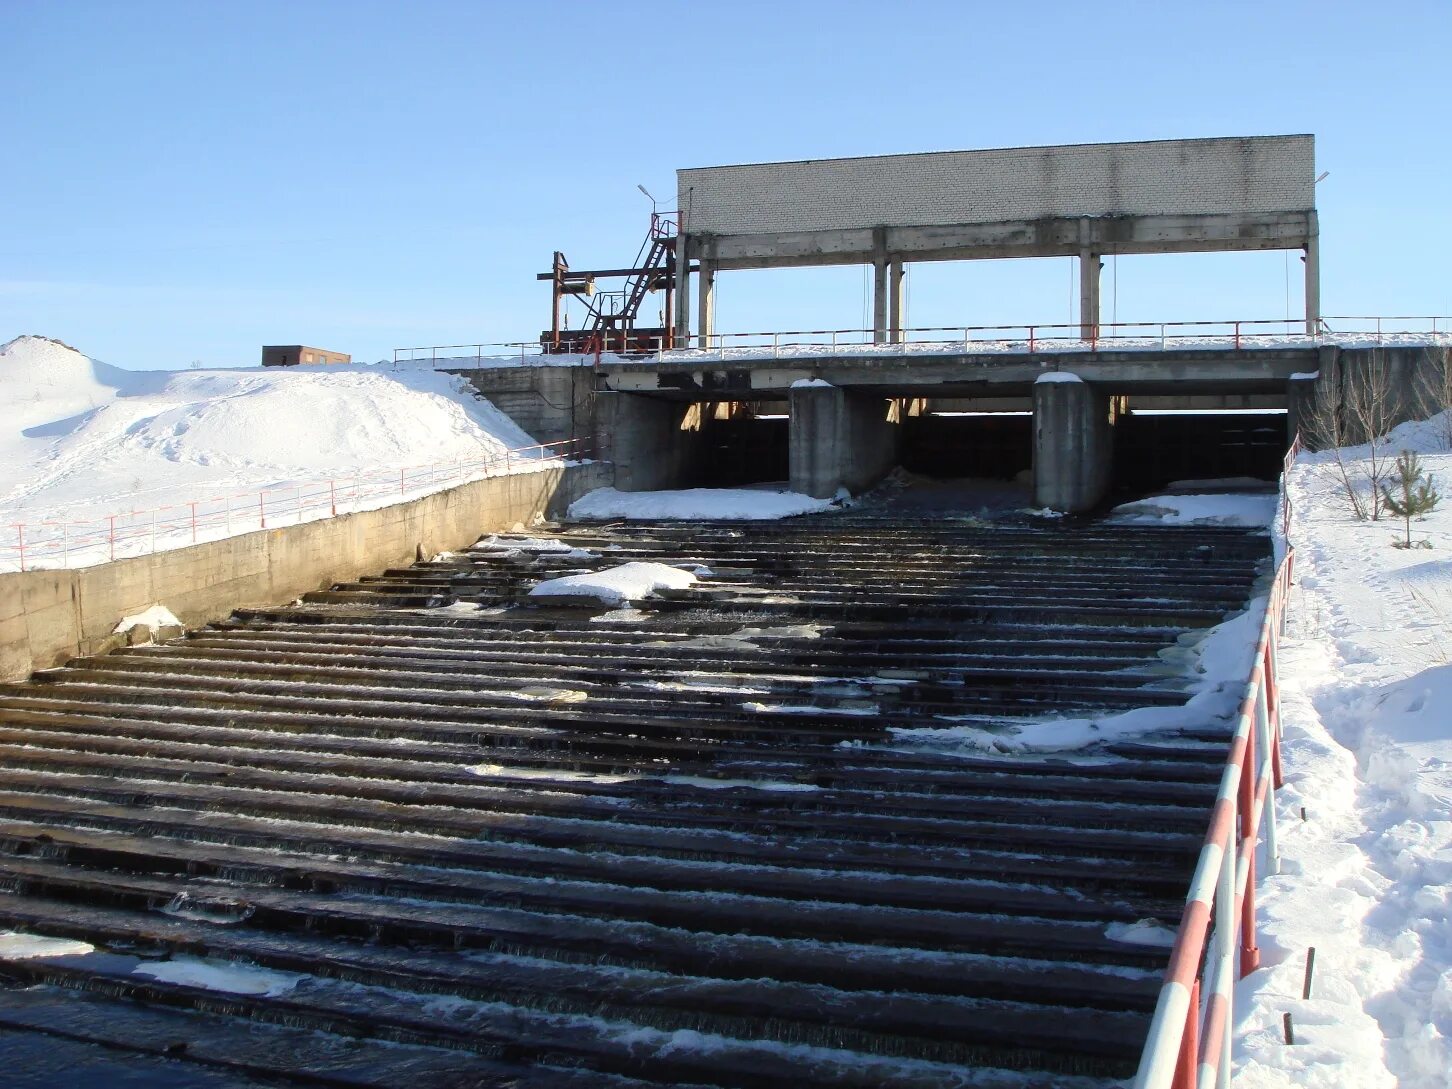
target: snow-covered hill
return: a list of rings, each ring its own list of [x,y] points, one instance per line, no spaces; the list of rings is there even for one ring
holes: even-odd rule
[[[1284,871],[1260,888],[1266,969],[1246,979],[1236,1007],[1247,1012],[1239,1027],[1236,1085],[1252,1089],[1319,1086],[1365,1089],[1445,1089],[1452,1084],[1452,458],[1447,414],[1428,423],[1403,425],[1391,434],[1385,451],[1418,450],[1444,497],[1438,509],[1410,529],[1428,548],[1393,548],[1404,532],[1400,520],[1358,521],[1353,517],[1331,454],[1303,455],[1289,477],[1297,571],[1281,658],[1286,785],[1279,795]],[[1301,1000],[1306,950],[1317,948],[1311,999]],[[1366,463],[1367,447],[1342,451],[1353,472]],[[1283,1044],[1281,1015],[1292,1013],[1297,1045]]]
[[[366,365],[137,373],[108,366],[54,340],[24,335],[0,347],[0,527],[60,520],[77,523],[132,511],[181,504],[215,495],[434,464],[473,462],[534,444],[533,440],[459,378],[429,370]]]

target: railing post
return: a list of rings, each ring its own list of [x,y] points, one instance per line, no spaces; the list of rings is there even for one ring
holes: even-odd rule
[[[1199,1043],[1201,980],[1196,977],[1191,986],[1185,1026],[1182,1036],[1179,1058],[1173,1077],[1171,1089],[1196,1089],[1196,1077],[1199,1052]]]
[[[189,503],[190,510],[191,530],[192,543],[195,544],[197,541],[197,528],[196,511],[197,503],[193,501]]]
[[[329,479],[330,501],[330,515],[336,518],[337,512],[335,480]]]
[[[115,514],[108,516],[109,526],[108,531],[109,553],[109,560],[114,561],[115,557]]]
[[[1235,890],[1238,855],[1235,831],[1236,820],[1232,819],[1226,838],[1226,846],[1215,898],[1216,972],[1216,997],[1221,997],[1224,1004],[1224,1022],[1221,1034],[1216,1079],[1217,1089],[1228,1089],[1232,1063],[1231,1048],[1233,1033],[1233,988],[1237,922],[1235,910]]]
[[[69,569],[69,548],[68,525],[62,522],[63,554],[63,565],[65,569]]]
[[[16,524],[19,544],[19,566],[22,573],[26,571],[25,556],[24,529],[23,524]]]
[[[1036,327],[1031,325],[1028,329],[1029,336],[1028,341],[1028,351],[1031,353],[1035,351],[1036,335]],[[967,333],[965,330],[965,343],[966,345]]]
[[[265,504],[264,493],[260,491],[259,497],[260,528],[266,529],[265,510]]]

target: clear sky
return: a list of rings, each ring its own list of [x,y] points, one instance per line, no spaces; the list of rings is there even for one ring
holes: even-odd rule
[[[255,364],[261,343],[314,343],[375,361],[403,345],[534,339],[549,320],[548,287],[534,280],[557,247],[578,267],[625,265],[634,255],[651,210],[637,183],[670,205],[677,166],[1076,142],[1313,132],[1317,138],[1325,314],[1452,314],[1452,144],[1445,133],[1452,93],[1452,2],[1048,3],[902,2],[533,3],[0,0],[0,339],[40,332],[125,367]],[[1300,261],[1280,253],[1123,258],[1104,271],[1104,320],[1275,318],[1301,309]],[[1058,259],[913,266],[907,320],[914,326],[1068,321],[1073,262]],[[718,282],[720,331],[861,326],[865,277],[861,268],[724,273]]]

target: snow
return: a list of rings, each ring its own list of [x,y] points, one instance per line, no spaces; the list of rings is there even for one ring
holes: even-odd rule
[[[831,383],[819,378],[806,378],[796,380],[791,383],[791,388],[833,388]]]
[[[1129,924],[1123,923],[1111,923],[1106,929],[1106,936],[1112,940],[1125,943],[1170,948],[1174,945],[1177,935],[1177,931],[1154,920],[1146,919]]]
[[[27,566],[82,566],[110,559],[109,517],[116,516],[123,535],[116,557],[153,551],[151,511],[159,507],[155,549],[193,543],[192,502],[198,503],[196,540],[212,540],[260,528],[259,491],[271,488],[264,500],[269,528],[342,510],[371,509],[491,473],[539,467],[538,452],[502,463],[505,450],[534,446],[533,440],[491,404],[475,396],[465,379],[424,369],[366,365],[147,372],[116,369],[52,340],[26,335],[0,346],[0,555],[0,571],[19,567],[19,544],[12,526],[24,522],[28,531]]]
[[[12,931],[0,931],[0,960],[14,960],[90,954],[95,947],[83,941],[57,938]]]
[[[1356,1086],[1360,1089],[1445,1089],[1452,1081],[1452,667],[1452,501],[1412,525],[1414,538],[1431,541],[1431,550],[1393,548],[1400,522],[1357,522],[1352,516],[1325,454],[1303,454],[1289,476],[1296,572],[1280,663],[1286,784],[1278,798],[1282,874],[1266,876],[1258,890],[1264,967],[1239,984],[1235,1084],[1251,1089],[1292,1086]],[[1401,426],[1389,437],[1388,450],[1416,449],[1441,484],[1452,478],[1446,414],[1437,420]],[[1300,998],[1309,947],[1317,950],[1311,998]],[[1281,1015],[1291,1013],[1298,1044],[1283,1045]],[[1369,452],[1362,446],[1343,451],[1354,465]]]
[[[145,627],[154,632],[162,626],[182,627],[181,622],[163,605],[157,604],[149,607],[143,611],[123,618],[114,629],[114,633],[120,634],[128,631],[133,627],[140,626]]]
[[[219,960],[176,956],[166,961],[144,963],[132,969],[132,974],[150,977],[159,981],[236,994],[262,995],[275,998],[292,990],[305,976]]]
[[[1229,738],[1231,717],[1237,712],[1245,690],[1265,609],[1266,597],[1253,598],[1246,610],[1203,632],[1183,637],[1184,644],[1161,652],[1160,658],[1181,676],[1180,683],[1189,685],[1190,699],[1181,705],[1143,707],[1095,718],[1046,717],[997,722],[974,716],[938,716],[947,725],[936,727],[889,728],[897,745],[936,751],[992,751],[1008,753],[1069,753],[1116,741],[1170,733],[1182,728],[1203,726],[1212,721],[1224,721]]]
[[[543,581],[530,590],[529,596],[536,599],[553,597],[590,598],[610,607],[616,607],[652,596],[655,591],[662,589],[685,589],[696,583],[697,575],[673,566],[654,562],[634,561],[616,567]]]
[[[1035,379],[1035,384],[1056,384],[1073,383],[1082,384],[1084,380],[1077,375],[1070,372],[1060,371],[1050,371],[1040,375]]]
[[[713,489],[706,488],[643,492],[620,492],[613,488],[601,488],[587,493],[570,506],[568,516],[572,519],[704,520],[721,519],[770,520],[833,509],[833,501],[814,499],[779,486],[770,488]]]
[[[1180,525],[1215,525],[1257,527],[1268,527],[1279,505],[1279,497],[1271,494],[1224,494],[1161,495],[1115,507],[1110,515],[1110,520],[1118,523]]]

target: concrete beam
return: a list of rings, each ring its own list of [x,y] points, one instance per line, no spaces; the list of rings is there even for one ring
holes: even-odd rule
[[[868,229],[792,231],[745,235],[706,235],[691,237],[688,248],[692,258],[709,252],[718,269],[734,269],[871,263],[879,252],[913,261],[982,259],[1021,257],[1077,256],[1086,245],[1100,253],[1135,254],[1302,249],[1317,232],[1314,209],[1249,215],[1154,215],[1087,218],[1088,233],[1085,237],[1082,217],[937,226],[905,226]]]
[[[1098,505],[1109,491],[1112,466],[1114,407],[1113,399],[1083,380],[1038,382],[1034,387],[1034,462],[1033,469],[1035,502],[1038,506],[1068,513],[1086,512]]]
[[[856,494],[878,483],[897,463],[900,427],[888,419],[888,401],[880,396],[856,393],[826,385],[791,388],[790,397],[789,465],[791,489],[818,498],[833,498],[842,487]]]

